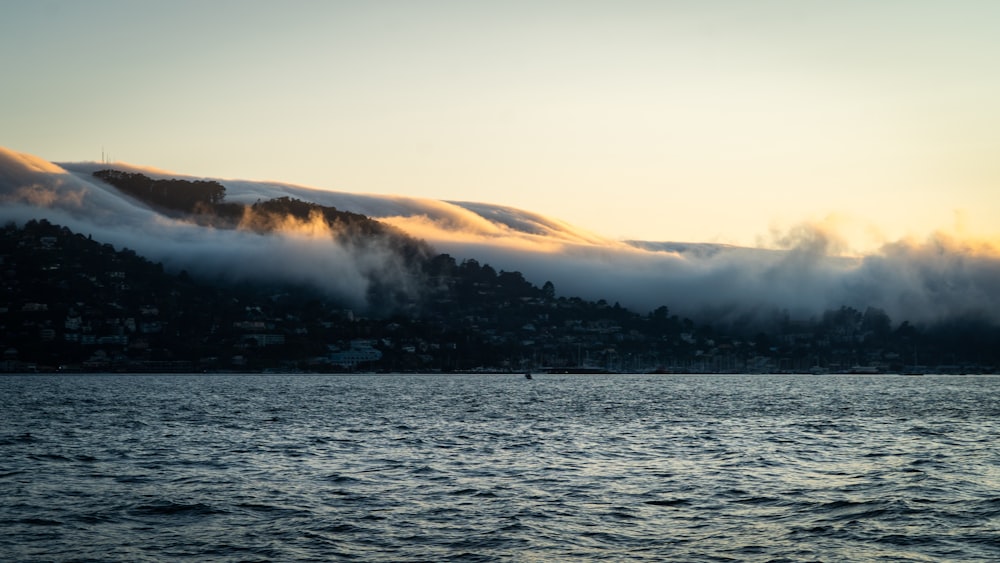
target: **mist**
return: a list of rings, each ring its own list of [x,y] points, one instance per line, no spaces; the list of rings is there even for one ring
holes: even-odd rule
[[[470,255],[499,269],[520,270],[531,282],[552,281],[560,295],[607,300],[638,311],[646,311],[665,304],[670,310],[700,320],[724,323],[765,318],[780,310],[794,318],[805,320],[841,306],[881,308],[897,321],[926,322],[973,316],[1000,322],[1000,261],[996,254],[963,244],[942,234],[922,242],[897,242],[884,246],[878,253],[859,257],[833,256],[807,239],[783,251],[710,245],[663,244],[661,250],[649,250],[650,243],[591,245],[539,243],[534,249],[524,241],[448,240],[441,236],[428,238],[433,244],[458,256]],[[814,231],[815,238],[825,236]]]
[[[118,248],[128,248],[174,272],[185,270],[204,279],[239,282],[272,281],[310,286],[355,308],[365,309],[371,280],[375,278],[402,291],[415,291],[391,249],[369,244],[362,248],[335,243],[328,229],[306,224],[292,225],[265,236],[249,230],[211,228],[164,216],[90,176],[92,170],[110,167],[164,177],[181,177],[127,165],[86,163],[78,167],[49,165],[43,168],[34,164],[31,157],[0,148],[0,221],[22,223],[32,219],[44,219]]]
[[[226,186],[226,201],[246,203],[287,196],[369,216],[393,225],[460,260],[473,259],[499,270],[519,271],[536,286],[551,280],[560,296],[608,301],[641,312],[661,306],[697,320],[732,322],[786,312],[793,318],[806,319],[841,306],[882,308],[894,321],[929,322],[972,316],[1000,323],[1000,252],[990,244],[968,242],[940,233],[923,240],[896,240],[862,256],[843,256],[838,232],[825,225],[804,223],[782,233],[773,233],[771,248],[749,248],[724,245],[657,241],[616,241],[537,213],[479,202],[463,202],[333,191],[281,183],[210,178]],[[264,235],[242,230],[215,229],[165,217],[90,176],[97,169],[112,167],[158,177],[191,178],[185,175],[115,163],[50,163],[35,157],[0,148],[0,219],[19,221],[44,218],[118,247],[127,247],[175,271],[183,270],[214,279],[247,280],[278,280],[310,285],[361,308],[372,279],[394,284],[406,292],[417,293],[391,252],[374,247],[354,248],[335,243],[326,231],[305,224]]]

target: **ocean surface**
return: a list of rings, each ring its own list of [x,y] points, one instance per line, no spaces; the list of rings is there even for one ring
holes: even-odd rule
[[[518,375],[380,375],[358,376],[256,375],[0,375],[0,561],[1000,561],[1000,376],[808,376],[538,375],[529,381]]]

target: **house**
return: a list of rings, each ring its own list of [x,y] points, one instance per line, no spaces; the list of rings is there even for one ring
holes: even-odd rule
[[[382,352],[372,346],[372,342],[368,340],[353,340],[347,350],[339,351],[333,351],[328,357],[331,364],[353,368],[362,363],[378,361],[382,358]]]

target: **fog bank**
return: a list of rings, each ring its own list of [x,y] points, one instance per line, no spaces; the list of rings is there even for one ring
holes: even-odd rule
[[[559,295],[608,300],[642,312],[665,304],[673,311],[694,317],[728,320],[786,309],[794,318],[805,318],[842,306],[882,308],[896,321],[924,322],[975,314],[1000,323],[1000,254],[994,246],[936,234],[924,240],[896,240],[864,256],[841,256],[837,233],[824,226],[805,223],[774,237],[778,249],[745,248],[721,245],[650,241],[616,241],[528,211],[477,202],[456,202],[332,191],[275,182],[209,178],[227,187],[227,201],[251,203],[284,195],[366,215],[394,225],[460,260],[473,258],[498,270],[519,271],[536,286],[552,280]],[[127,247],[170,268],[225,279],[275,279],[309,284],[362,307],[372,275],[403,285],[408,283],[390,251],[339,246],[325,233],[296,228],[263,236],[249,231],[215,229],[167,218],[91,177],[92,171],[113,166],[100,163],[52,163],[0,147],[0,219],[20,221],[44,218],[118,247]],[[182,174],[115,163],[113,167],[159,177],[186,177]]]

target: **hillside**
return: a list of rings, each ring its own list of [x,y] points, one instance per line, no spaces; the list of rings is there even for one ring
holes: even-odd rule
[[[175,179],[155,179],[140,173],[109,169],[94,171],[93,176],[162,212],[194,220],[201,224],[230,229],[245,228],[263,234],[272,233],[287,228],[290,222],[304,224],[319,222],[340,244],[365,245],[377,244],[391,248],[405,258],[408,263],[429,257],[433,251],[427,244],[407,235],[402,231],[361,214],[340,210],[334,207],[283,196],[247,204],[229,202],[226,198],[226,188],[218,181]]]
[[[184,271],[175,274],[129,250],[116,248],[44,220],[4,226],[0,232],[0,272],[2,276],[0,343],[4,371],[59,370],[84,371],[179,371],[288,369],[314,371],[370,370],[399,371],[437,371],[577,369],[583,366],[610,371],[751,372],[762,371],[845,371],[858,364],[875,366],[886,372],[920,367],[929,371],[994,372],[1000,364],[1000,328],[974,319],[929,326],[893,322],[882,310],[841,307],[808,322],[796,322],[779,313],[766,324],[712,326],[676,316],[663,306],[645,315],[606,302],[556,296],[555,285],[534,286],[518,272],[497,271],[486,264],[440,254],[422,264],[429,289],[424,300],[385,316],[361,316],[308,285],[205,282]]]
[[[24,223],[43,218],[119,248],[127,247],[174,273],[185,270],[202,282],[305,286],[356,311],[376,316],[416,310],[431,298],[425,263],[444,252],[460,263],[473,259],[502,271],[516,272],[536,287],[552,281],[558,297],[615,303],[644,316],[667,304],[677,316],[747,334],[749,326],[769,327],[778,311],[795,322],[809,323],[842,306],[863,312],[871,308],[922,327],[976,319],[1000,324],[1000,251],[992,246],[938,234],[928,239],[888,242],[876,251],[862,255],[838,253],[836,234],[807,223],[775,238],[777,245],[747,248],[722,244],[610,240],[538,213],[492,204],[346,192],[270,181],[202,178],[120,163],[113,166],[120,179],[135,178],[140,189],[130,194],[93,176],[109,165],[94,162],[57,164],[0,147],[0,222]],[[670,229],[670,209],[663,209],[663,229]]]

